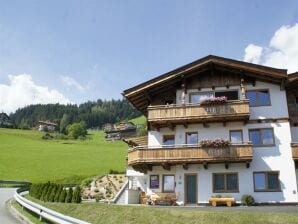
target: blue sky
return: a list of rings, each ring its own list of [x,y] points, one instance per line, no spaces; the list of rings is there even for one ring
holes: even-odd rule
[[[252,43],[259,46],[268,46],[271,39],[276,31],[283,26],[294,26],[298,21],[298,1],[277,1],[271,0],[244,1],[236,0],[224,1],[158,0],[95,1],[87,0],[83,1],[73,0],[53,1],[10,0],[1,2],[0,15],[0,85],[10,85],[9,75],[30,74],[34,84],[47,87],[58,91],[73,102],[82,102],[88,100],[118,98],[122,97],[120,93],[127,88],[204,56],[211,54],[243,60],[245,48]]]

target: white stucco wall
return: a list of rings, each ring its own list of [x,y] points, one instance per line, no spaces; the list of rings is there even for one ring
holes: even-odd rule
[[[198,173],[198,202],[201,203],[207,202],[209,196],[216,194],[212,192],[212,173],[217,172],[239,172],[239,193],[226,193],[234,196],[239,201],[243,194],[251,194],[257,202],[270,202],[274,201],[281,202],[298,202],[296,176],[295,169],[291,151],[291,134],[289,122],[277,123],[266,123],[248,124],[244,127],[242,122],[230,122],[224,126],[220,123],[212,123],[207,129],[200,124],[190,125],[186,129],[182,126],[177,126],[173,132],[167,128],[163,128],[158,132],[154,132],[150,133],[151,139],[154,139],[155,145],[158,141],[161,145],[162,134],[175,134],[175,144],[185,144],[185,132],[194,131],[198,132],[199,140],[220,138],[229,139],[229,130],[233,130],[242,129],[244,142],[249,141],[249,137],[248,130],[255,128],[267,128],[272,127],[274,131],[276,145],[273,147],[254,147],[254,156],[249,169],[245,168],[245,164],[231,164],[228,170],[224,169],[224,164],[215,165],[211,163],[206,171],[201,165],[191,165],[188,171],[184,170],[179,166],[172,167],[171,171],[166,171],[159,167],[154,167],[153,171],[148,174],[176,174],[176,190],[179,196],[179,201],[184,202],[184,173]],[[253,171],[279,171],[282,192],[254,192],[253,183]],[[147,175],[146,188],[149,195],[153,191],[161,191],[161,189],[153,190],[149,189],[149,176]],[[162,175],[159,179],[162,180]]]

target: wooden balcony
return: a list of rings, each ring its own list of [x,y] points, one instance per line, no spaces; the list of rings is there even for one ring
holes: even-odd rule
[[[248,120],[250,113],[249,108],[249,104],[248,100],[238,100],[234,101],[229,101],[223,104],[200,105],[198,104],[172,105],[148,106],[148,121],[154,123],[159,123],[161,124],[170,122],[173,123],[181,123],[186,122],[190,123],[197,122],[210,122],[223,121],[244,120]]]
[[[198,145],[186,145],[164,146],[155,147],[141,146],[136,147],[129,150],[128,155],[128,165],[133,167],[135,169],[144,172],[144,171],[152,169],[152,166],[157,165],[162,166],[166,169],[170,169],[170,166],[175,165],[182,164],[184,168],[189,164],[204,164],[205,169],[208,163],[223,163],[227,164],[232,162],[245,162],[249,167],[249,162],[251,161],[253,156],[253,152],[252,145],[248,143],[244,144],[237,144],[229,146],[225,148],[203,148]]]
[[[292,156],[294,161],[298,161],[298,143],[293,143],[291,144],[292,148]]]
[[[213,122],[239,121],[245,121],[249,119],[250,112],[249,108],[249,104],[248,100],[232,100],[234,101],[229,101],[223,104],[217,104],[203,105],[195,104],[173,105],[148,106],[148,121],[152,124],[161,125],[165,125],[169,123],[174,124],[202,123]]]

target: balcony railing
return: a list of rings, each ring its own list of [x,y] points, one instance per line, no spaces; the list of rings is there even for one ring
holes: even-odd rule
[[[241,120],[245,120],[249,118],[250,113],[248,100],[233,100],[222,104],[218,104],[202,105],[196,104],[174,105],[170,105],[148,106],[148,121],[153,123],[160,124],[171,122],[176,123],[181,123],[185,122],[189,123],[196,122],[211,122],[218,121]]]
[[[297,143],[293,143],[291,144],[292,148],[292,156],[295,161],[298,161],[298,141]]]
[[[163,146],[152,147],[144,146],[140,146],[133,148],[128,151],[128,165],[134,166],[135,165],[145,165],[143,164],[153,165],[168,164],[173,165],[182,164],[205,163],[234,162],[251,162],[253,155],[253,151],[252,146],[249,142],[244,144],[234,144],[224,148],[203,148],[199,145],[185,145]]]

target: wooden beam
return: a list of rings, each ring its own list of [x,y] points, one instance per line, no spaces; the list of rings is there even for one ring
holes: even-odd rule
[[[184,170],[188,170],[188,164],[182,164],[182,166]]]
[[[188,128],[188,123],[186,122],[183,123],[184,128]]]
[[[170,130],[173,131],[175,130],[175,125],[173,123],[167,122],[167,125]]]
[[[164,170],[170,171],[171,170],[171,166],[167,163],[163,163],[162,166]]]
[[[246,162],[246,168],[249,168],[250,166],[250,162]]]
[[[208,169],[208,164],[209,163],[205,162],[203,164],[204,169]]]
[[[229,169],[229,163],[227,161],[225,164],[225,169]]]

